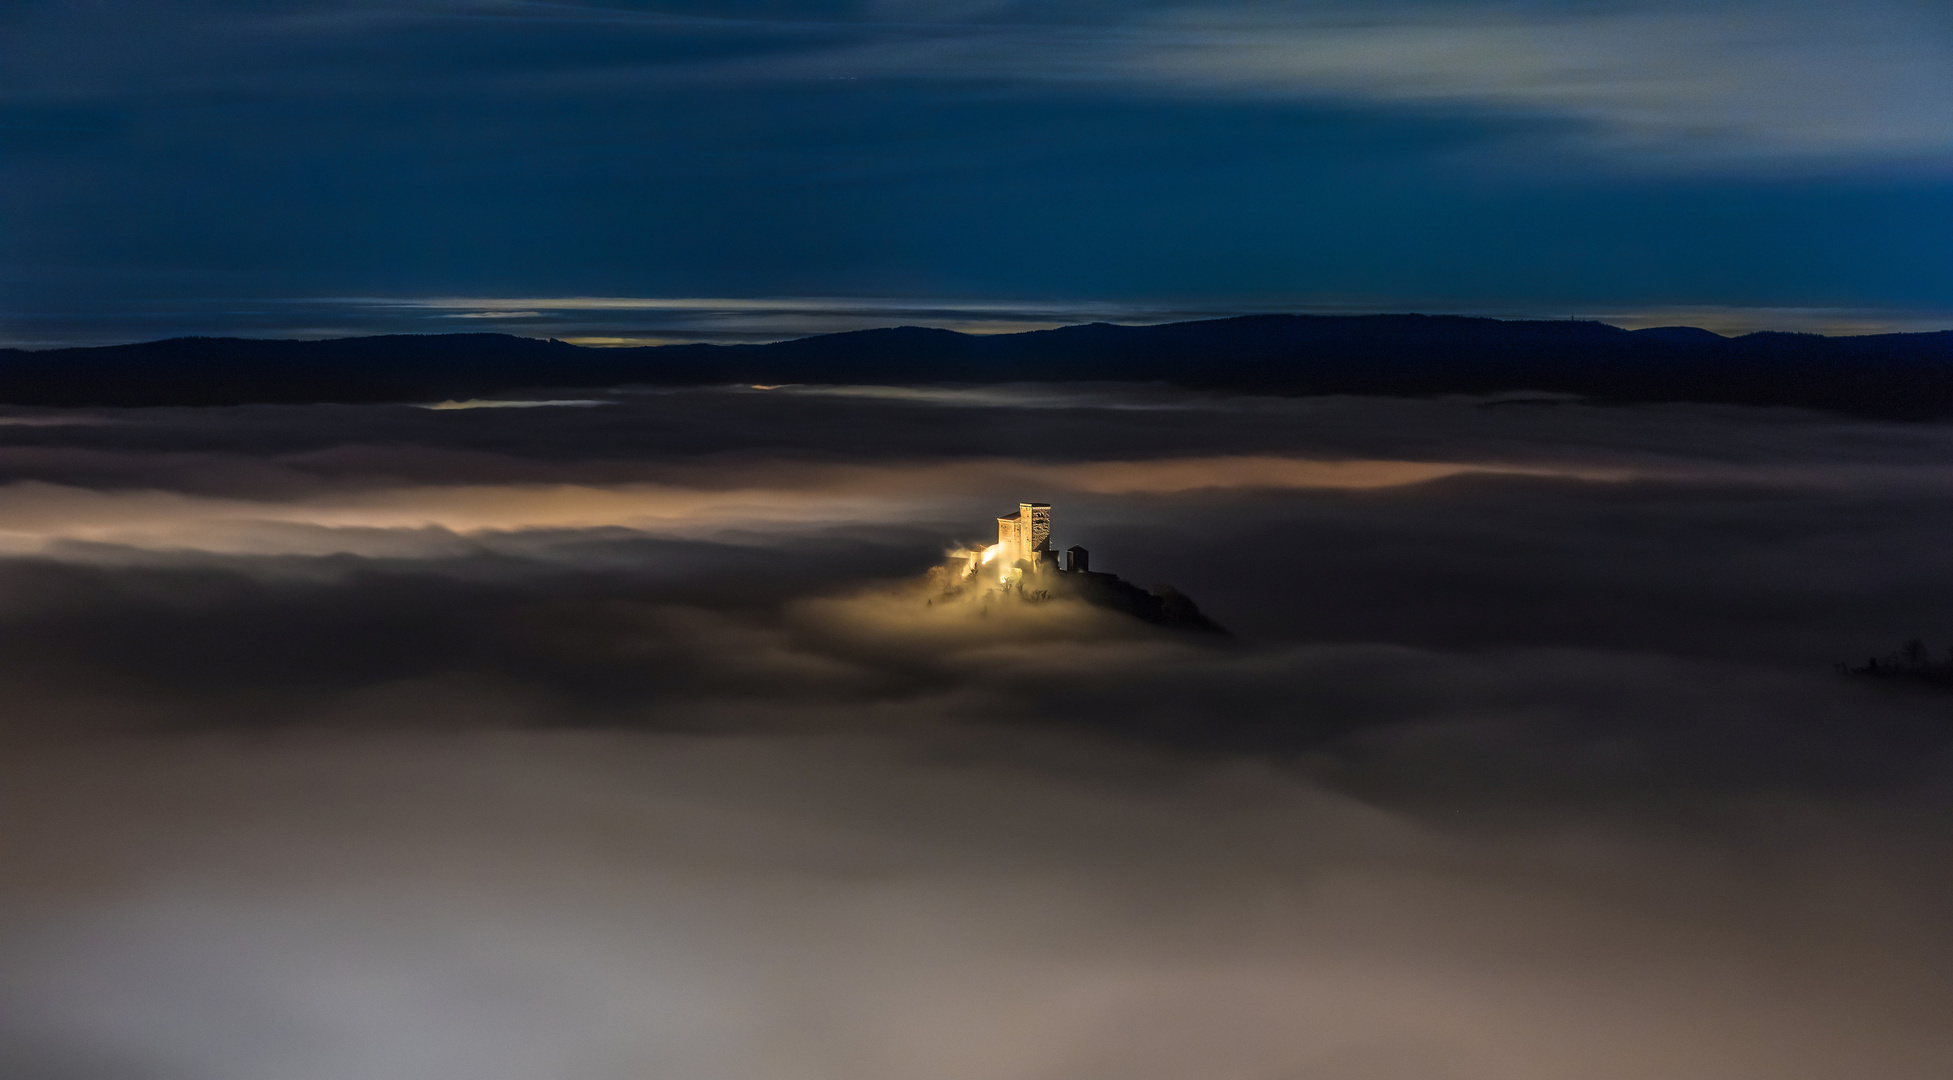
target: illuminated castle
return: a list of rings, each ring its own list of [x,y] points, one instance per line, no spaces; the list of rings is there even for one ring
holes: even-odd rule
[[[1019,558],[1029,558],[1034,553],[1042,553],[1049,550],[1051,523],[1051,505],[1044,503],[1020,503],[1018,512],[998,517],[998,543],[1008,552],[1015,552]]]
[[[960,571],[956,576],[965,581],[991,576],[1000,585],[1008,586],[1021,583],[1026,575],[1037,576],[1050,571],[1065,573],[1089,573],[1089,552],[1081,546],[1073,546],[1061,554],[1051,549],[1051,506],[1047,503],[1023,502],[1014,513],[997,518],[997,543],[981,550],[959,549],[950,553],[950,565]]]
[[[950,552],[947,561],[931,570],[931,604],[956,599],[983,604],[987,615],[991,601],[1037,604],[1057,600],[1085,603],[1120,612],[1166,628],[1228,636],[1227,631],[1201,613],[1190,598],[1169,586],[1159,585],[1145,591],[1110,573],[1091,571],[1088,549],[1074,545],[1061,554],[1051,549],[1051,505],[1024,502],[1011,514],[997,518],[998,542],[983,549],[958,549]]]

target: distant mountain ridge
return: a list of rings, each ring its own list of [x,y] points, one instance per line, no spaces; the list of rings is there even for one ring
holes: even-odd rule
[[[0,404],[79,406],[222,405],[252,403],[409,402],[626,384],[879,383],[1046,381],[1158,381],[1194,389],[1287,395],[1347,394],[1397,396],[1542,391],[1616,402],[1693,402],[1799,406],[1882,418],[1931,419],[1953,416],[1953,331],[1845,337],[1765,332],[1729,339],[1691,326],[1628,330],[1592,321],[1531,321],[1427,315],[1260,315],[1144,326],[1099,323],[1004,335],[970,335],[942,329],[899,327],[824,335],[760,345],[697,344],[602,349],[498,334],[393,335],[316,341],[180,338],[139,344],[35,351],[0,349]]]

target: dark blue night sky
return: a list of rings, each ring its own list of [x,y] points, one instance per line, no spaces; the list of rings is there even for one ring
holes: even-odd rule
[[[597,340],[753,338],[900,321],[994,327],[1254,310],[1446,310],[1812,329],[1928,328],[1953,317],[1953,8],[1941,2],[1210,2],[883,0],[876,2],[257,2],[19,0],[0,13],[1,337],[14,344],[128,340],[191,332],[311,336],[380,330],[496,329]]]

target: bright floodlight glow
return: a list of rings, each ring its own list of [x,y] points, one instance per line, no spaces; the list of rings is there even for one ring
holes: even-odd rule
[[[1003,545],[1000,543],[994,544],[984,549],[981,559],[984,564],[992,561]]]

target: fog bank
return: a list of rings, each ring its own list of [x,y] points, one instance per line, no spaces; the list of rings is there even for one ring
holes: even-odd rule
[[[0,733],[0,1076],[40,1077],[1202,1078],[1364,1080],[1941,1077],[1949,1067],[1949,700],[1832,671],[1911,636],[1953,641],[1953,576],[1935,552],[1953,513],[1946,430],[1767,410],[1344,399],[1275,402],[1126,386],[901,394],[726,391],[612,395],[604,408],[425,410],[390,406],[25,412],[0,427],[0,682],[9,704]],[[1141,585],[1171,581],[1239,636],[1230,643],[1171,633],[1089,605],[924,606],[909,583],[1023,498],[1053,502],[1055,538]]]

